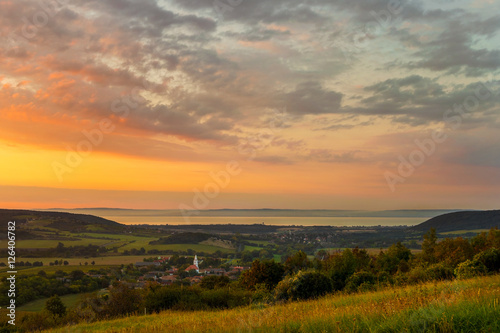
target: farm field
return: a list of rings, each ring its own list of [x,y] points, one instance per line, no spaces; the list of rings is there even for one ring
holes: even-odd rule
[[[45,306],[45,304],[48,299],[49,298],[42,298],[44,299],[39,299],[35,301],[25,304],[21,306],[17,309],[18,311],[31,312],[37,312],[43,310]],[[61,300],[67,308],[69,308],[73,307],[79,302],[81,298],[84,294],[73,294],[69,295],[60,296]]]
[[[87,272],[91,270],[97,270],[103,268],[109,268],[111,265],[93,265],[95,266],[90,265],[84,266],[86,265],[78,266],[53,266],[31,267],[16,267],[17,275],[24,275],[37,274],[41,270],[45,271],[48,274],[52,274],[59,270],[68,273],[75,270],[80,270],[84,272]],[[0,269],[0,277],[7,275],[8,270],[5,266]]]
[[[35,261],[42,261],[44,264],[43,269],[53,266],[49,266],[49,262],[54,262],[55,260],[59,260],[68,261],[69,266],[80,266],[80,263],[84,264],[86,262],[90,263],[95,260],[95,266],[104,265],[117,265],[135,263],[139,261],[143,261],[144,258],[152,257],[152,255],[146,255],[128,256],[108,256],[92,258],[85,258],[81,257],[75,258],[66,258],[62,257],[60,258],[56,257],[50,258],[19,258],[19,260],[28,261],[32,262]],[[63,266],[57,266],[60,267],[65,267]]]
[[[498,318],[500,293],[500,275],[467,280],[456,280],[452,282],[430,283],[406,287],[390,288],[380,291],[349,295],[340,294],[303,302],[294,302],[282,305],[249,307],[213,312],[176,312],[168,311],[155,315],[140,316],[88,324],[83,324],[71,327],[71,331],[88,332],[225,332],[257,331],[262,332],[442,332],[500,332],[500,322]],[[69,328],[65,327],[49,332],[67,332]]]

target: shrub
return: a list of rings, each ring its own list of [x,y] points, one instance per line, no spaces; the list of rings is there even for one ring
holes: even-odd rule
[[[275,290],[275,296],[277,300],[302,300],[319,297],[333,291],[333,285],[331,279],[323,273],[312,271],[307,272],[300,271],[296,275],[288,277],[279,283]]]
[[[250,270],[246,271],[241,275],[240,280],[241,285],[249,290],[255,290],[255,286],[259,284],[265,284],[267,288],[271,291],[282,279],[284,272],[284,268],[282,264],[277,263],[272,260],[267,260],[261,261],[257,259],[253,262]]]
[[[489,272],[496,272],[500,270],[500,251],[496,248],[490,248],[490,249],[483,251],[479,253],[474,256],[474,260],[477,260],[483,263]]]
[[[481,261],[477,260],[467,260],[459,264],[455,270],[455,275],[456,275],[458,279],[465,279],[477,276],[483,275],[487,272],[487,268],[486,267]]]
[[[407,279],[408,283],[413,284],[427,281],[430,279],[425,268],[421,266],[417,266],[410,270],[407,274]]]
[[[377,275],[377,278],[378,284],[383,285],[387,285],[392,284],[394,283],[394,279],[392,277],[388,272],[384,271],[380,271]]]
[[[150,312],[159,312],[162,310],[170,309],[180,301],[181,297],[181,292],[180,288],[174,287],[162,287],[160,288],[152,289],[146,294],[145,299],[145,305],[146,309]]]
[[[49,312],[54,316],[63,317],[66,313],[66,307],[63,303],[58,295],[54,295],[46,301],[45,305],[45,309]]]
[[[201,287],[205,289],[214,289],[226,287],[229,283],[230,281],[228,277],[226,276],[207,276],[202,279],[200,286]]]
[[[373,289],[376,281],[376,277],[373,273],[365,271],[360,271],[352,275],[347,281],[345,289],[348,292],[353,292],[358,291],[369,290]]]
[[[425,272],[427,277],[430,279],[435,280],[450,280],[454,278],[454,274],[453,269],[444,263],[439,263],[437,264],[431,265],[431,266],[427,268]]]
[[[274,297],[276,301],[286,301],[290,299],[291,295],[290,296],[292,284],[294,277],[295,276],[289,275],[286,277],[281,281],[280,281],[274,290]]]
[[[49,329],[57,325],[57,319],[46,312],[42,311],[43,312],[28,313],[22,317],[19,324],[19,328],[28,332],[35,332]]]

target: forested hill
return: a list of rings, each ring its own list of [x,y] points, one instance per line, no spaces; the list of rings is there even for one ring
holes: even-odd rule
[[[61,230],[74,231],[79,231],[93,226],[98,227],[102,230],[114,230],[123,228],[125,225],[106,219],[92,215],[65,213],[61,212],[41,211],[19,210],[0,209],[0,225],[7,225],[7,222],[11,221],[15,221],[20,224],[32,221],[33,222],[38,222],[45,227],[50,227]]]
[[[412,230],[424,232],[428,231],[431,228],[435,228],[437,232],[444,232],[462,230],[489,229],[493,227],[500,227],[500,210],[492,210],[490,211],[465,211],[449,213],[437,216],[411,228]]]

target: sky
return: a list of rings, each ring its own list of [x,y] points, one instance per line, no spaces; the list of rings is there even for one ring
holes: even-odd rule
[[[457,1],[447,0],[430,1],[234,0],[81,0],[0,1],[0,208],[66,208],[99,207],[167,209],[266,208],[329,209],[497,209],[500,196],[500,2],[492,0]]]

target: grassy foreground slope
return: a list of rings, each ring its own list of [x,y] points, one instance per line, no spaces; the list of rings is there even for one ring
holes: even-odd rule
[[[251,307],[212,312],[164,312],[157,315],[139,316],[62,328],[51,332],[225,332],[246,332],[250,331],[269,332],[427,332],[500,332],[500,275],[459,281],[432,283],[353,295],[338,295],[325,297],[314,301],[298,302],[259,308]]]

